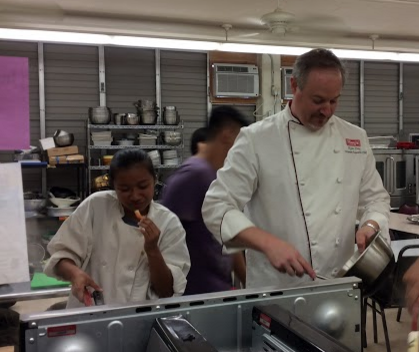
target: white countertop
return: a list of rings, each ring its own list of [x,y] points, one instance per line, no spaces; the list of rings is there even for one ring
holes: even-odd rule
[[[412,223],[407,220],[408,215],[404,214],[394,213],[390,213],[389,224],[389,228],[392,230],[400,231],[417,235],[419,235],[419,225],[415,224]]]

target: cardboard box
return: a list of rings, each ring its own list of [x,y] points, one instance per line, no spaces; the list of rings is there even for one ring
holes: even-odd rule
[[[77,155],[59,156],[55,156],[49,157],[49,165],[65,164],[84,163],[84,156],[79,154],[75,154]]]
[[[48,157],[57,156],[61,156],[78,154],[79,150],[78,151],[78,146],[76,146],[72,145],[74,146],[62,147],[52,148],[47,150]]]

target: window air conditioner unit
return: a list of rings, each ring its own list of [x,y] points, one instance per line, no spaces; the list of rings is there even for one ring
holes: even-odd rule
[[[247,98],[259,96],[259,80],[258,67],[254,65],[226,64],[219,63],[213,64],[214,72],[214,95],[217,97],[240,97]]]
[[[282,99],[292,99],[293,95],[290,81],[292,76],[293,68],[291,67],[283,67],[282,69],[281,67],[282,75],[282,91],[281,89],[282,95]]]

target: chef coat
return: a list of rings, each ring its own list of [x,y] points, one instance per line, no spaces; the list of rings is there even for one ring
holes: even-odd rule
[[[95,193],[85,200],[63,224],[48,246],[51,257],[45,269],[47,275],[59,278],[56,274],[55,267],[61,259],[66,258],[73,260],[75,264],[87,273],[103,290],[104,299],[106,304],[131,302],[159,298],[150,286],[150,274],[147,256],[144,250],[144,237],[138,228],[127,224],[123,221],[124,211],[114,191],[104,191]],[[162,205],[152,202],[147,216],[154,222],[161,232],[158,242],[159,248],[166,264],[172,273],[174,295],[182,295],[186,286],[186,276],[190,267],[190,260],[185,239],[185,232],[177,216]],[[71,294],[67,306],[71,308],[84,306]]]
[[[384,236],[389,240],[388,227],[390,200],[375,166],[375,161],[364,130],[335,116],[331,117],[324,127],[317,131],[308,130],[292,115],[288,105],[282,112],[242,129],[227,157],[223,168],[218,171],[216,180],[211,184],[202,207],[204,221],[209,229],[220,242],[224,244],[249,227],[256,226],[292,244],[311,265],[317,274],[333,277],[354,252],[356,219],[358,206],[363,209],[361,224],[369,219],[378,222]],[[273,268],[264,254],[251,250],[247,250],[247,287],[260,287],[276,284],[288,286],[310,279],[305,275],[302,279],[282,274]]]

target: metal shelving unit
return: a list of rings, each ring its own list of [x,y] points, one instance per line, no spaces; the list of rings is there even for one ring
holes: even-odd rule
[[[164,130],[183,129],[183,124],[181,121],[180,124],[176,125],[113,125],[109,124],[105,125],[92,124],[88,123],[87,127],[88,129],[111,130]]]
[[[162,145],[133,145],[129,146],[113,145],[107,146],[109,145],[100,146],[102,145],[95,145],[97,146],[91,145],[89,147],[89,149],[94,150],[94,149],[99,150],[116,150],[128,148],[135,148],[147,150],[160,150],[179,149],[183,149],[183,144],[178,146]]]
[[[110,124],[104,125],[92,124],[87,120],[86,136],[87,154],[87,173],[88,193],[91,194],[92,178],[92,172],[101,172],[103,173],[109,170],[109,165],[92,165],[92,151],[100,152],[100,156],[103,156],[106,151],[115,151],[127,148],[137,148],[145,150],[178,150],[179,164],[175,165],[166,165],[162,164],[154,168],[160,170],[169,170],[178,168],[182,162],[184,143],[184,135],[183,131],[184,127],[182,120],[178,125],[165,125],[161,124],[153,125],[116,125]],[[116,145],[92,145],[91,136],[91,132],[96,130],[105,130],[119,132],[127,131],[156,130],[161,131],[181,130],[182,142],[180,145],[175,146],[163,144],[151,145],[134,145],[130,146]]]
[[[102,166],[89,166],[89,169],[93,171],[100,171],[109,170],[109,165],[104,165]],[[175,169],[179,167],[179,165],[161,165],[160,164],[159,169]]]

